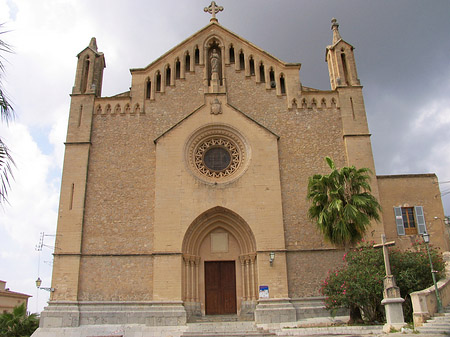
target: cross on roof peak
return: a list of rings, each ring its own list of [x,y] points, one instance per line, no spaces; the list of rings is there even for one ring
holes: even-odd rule
[[[209,6],[204,8],[204,12],[208,12],[208,13],[212,14],[212,16],[210,20],[212,22],[218,22],[217,17],[216,19],[216,14],[224,9],[222,6],[216,6],[218,5],[214,2],[216,1],[211,1],[211,3]]]

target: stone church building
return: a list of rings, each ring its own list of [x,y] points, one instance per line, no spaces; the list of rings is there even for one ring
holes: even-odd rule
[[[131,90],[108,98],[101,95],[105,56],[97,47],[95,38],[79,54],[70,108],[55,248],[51,297],[35,336],[47,336],[44,331],[104,324],[139,324],[145,326],[183,325],[196,317],[229,314],[258,323],[292,322],[300,319],[304,308],[321,302],[320,287],[329,270],[342,263],[343,251],[325,242],[307,215],[309,205],[306,199],[308,176],[330,172],[323,157],[332,157],[338,167],[349,165],[375,170],[361,84],[358,76],[353,47],[340,36],[336,20],[332,20],[331,44],[325,48],[332,90],[317,90],[304,85],[299,76],[301,63],[285,63],[219,24],[215,16],[218,9],[213,2],[211,23],[145,67],[131,69]],[[383,207],[382,221],[373,224],[366,237],[378,241],[382,233],[405,249],[427,228],[435,244],[448,251],[448,239],[441,222],[433,219],[444,217],[437,178],[433,173],[416,175],[372,176],[372,191]]]

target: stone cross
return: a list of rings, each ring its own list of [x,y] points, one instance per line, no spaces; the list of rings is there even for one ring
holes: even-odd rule
[[[386,276],[392,275],[390,267],[389,256],[388,250],[387,247],[395,245],[395,241],[386,242],[386,238],[385,234],[381,234],[381,244],[378,244],[373,246],[374,248],[378,248],[382,247],[383,249],[383,253],[385,266],[386,272]]]
[[[387,323],[383,327],[383,332],[389,333],[394,328],[398,330],[405,326],[402,304],[405,300],[401,297],[400,290],[396,285],[394,276],[391,273],[388,251],[388,246],[396,245],[394,241],[386,242],[386,238],[384,234],[381,234],[381,243],[373,246],[374,248],[378,248],[382,247],[386,271],[386,275],[384,279],[384,288],[383,295],[384,299],[380,302],[385,308],[386,319]]]
[[[212,1],[210,6],[204,8],[204,12],[208,12],[208,13],[212,14],[212,19],[211,17],[210,21],[217,21],[216,16],[216,14],[224,9],[222,6],[217,6],[215,2],[216,1]]]

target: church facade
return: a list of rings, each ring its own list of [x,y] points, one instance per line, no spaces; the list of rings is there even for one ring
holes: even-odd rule
[[[291,322],[299,319],[302,304],[320,300],[320,286],[328,271],[342,263],[342,251],[324,241],[307,215],[308,205],[306,198],[308,176],[329,172],[323,157],[332,157],[338,167],[353,165],[375,170],[361,84],[358,78],[353,47],[341,38],[336,20],[332,20],[332,44],[325,48],[332,90],[318,90],[304,86],[299,78],[300,64],[285,63],[220,25],[214,15],[208,25],[144,68],[131,69],[132,81],[130,91],[110,97],[101,97],[102,79],[106,59],[98,49],[94,38],[79,55],[71,101],[61,191],[52,284],[55,289],[42,315],[41,329],[107,324],[182,325],[194,317],[222,314],[232,314],[261,323]],[[382,221],[373,224],[366,236],[378,242],[382,232],[405,248],[427,229],[441,249],[448,250],[448,240],[442,224],[433,217],[444,218],[436,176],[432,174],[408,176],[372,176],[372,191],[383,206]]]

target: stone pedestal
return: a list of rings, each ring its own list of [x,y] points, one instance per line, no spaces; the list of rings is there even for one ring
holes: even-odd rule
[[[383,332],[389,333],[392,328],[399,330],[406,325],[405,324],[402,307],[404,300],[401,296],[399,288],[396,286],[394,276],[392,275],[387,275],[384,280],[384,298],[381,303],[381,304],[385,306],[386,320],[387,321],[383,328]]]
[[[218,93],[219,91],[220,84],[219,83],[219,76],[217,72],[213,72],[212,74],[211,83],[212,93]]]

